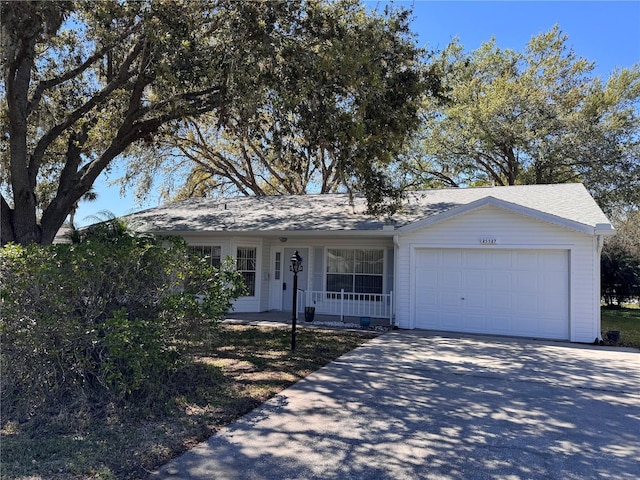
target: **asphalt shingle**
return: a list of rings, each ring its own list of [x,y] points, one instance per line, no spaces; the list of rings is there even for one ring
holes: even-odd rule
[[[608,224],[610,222],[582,184],[556,184],[495,187],[437,189],[408,192],[401,210],[390,219],[376,218],[366,213],[366,202],[363,196],[354,196],[351,202],[348,194],[285,195],[261,197],[201,198],[175,202],[129,215],[125,218],[135,230],[152,232],[193,232],[316,231],[365,231],[382,230],[385,224],[390,224],[397,228],[431,217],[485,198],[491,197],[562,219],[594,227],[598,224]]]

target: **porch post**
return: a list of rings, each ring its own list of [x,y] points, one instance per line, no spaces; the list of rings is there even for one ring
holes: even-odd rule
[[[344,321],[343,309],[344,295],[344,289],[341,289],[340,296],[340,315],[341,321]]]

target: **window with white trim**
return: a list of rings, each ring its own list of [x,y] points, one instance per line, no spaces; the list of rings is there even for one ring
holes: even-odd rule
[[[376,294],[383,294],[384,254],[384,249],[340,249],[328,248],[327,253],[326,274],[326,290],[330,292],[338,292],[342,290],[346,292]]]
[[[243,276],[247,291],[247,296],[255,296],[256,290],[256,280],[257,258],[257,247],[237,247],[236,266],[236,270]]]
[[[280,280],[281,274],[281,269],[282,265],[281,258],[281,252],[276,252],[275,255],[275,260],[274,279],[276,280]]]
[[[210,264],[216,268],[220,267],[221,263],[221,246],[192,246],[194,245],[188,247],[189,252],[193,254],[207,259]]]

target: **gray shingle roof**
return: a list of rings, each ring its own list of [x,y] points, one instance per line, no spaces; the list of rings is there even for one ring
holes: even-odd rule
[[[366,203],[364,197],[354,197],[352,205],[347,194],[291,195],[260,197],[207,198],[191,199],[175,202],[129,215],[125,217],[134,230],[153,232],[248,232],[263,231],[267,232],[324,231],[365,231],[382,230],[385,220],[366,215]],[[609,224],[609,221],[582,184],[557,184],[470,188],[434,189],[407,193],[403,208],[389,220],[397,228],[467,205],[487,197],[491,197],[562,219],[593,227],[599,224]]]

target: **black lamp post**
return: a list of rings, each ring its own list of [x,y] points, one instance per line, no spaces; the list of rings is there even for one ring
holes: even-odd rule
[[[290,271],[293,272],[293,285],[292,326],[291,349],[293,351],[295,350],[296,342],[296,334],[297,312],[297,296],[298,290],[297,286],[298,278],[298,272],[303,270],[302,262],[302,258],[296,250],[292,256],[291,259]]]

